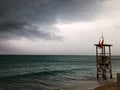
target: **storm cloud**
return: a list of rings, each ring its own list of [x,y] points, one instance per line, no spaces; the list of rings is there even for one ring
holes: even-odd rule
[[[73,22],[77,20],[90,20],[95,19],[95,15],[97,10],[99,13],[99,9],[101,6],[101,2],[102,4],[103,0],[65,0],[0,0],[0,39],[14,39],[22,37],[32,38],[49,39],[53,39],[58,40],[63,38],[61,36],[57,36],[53,33],[55,32],[47,32],[54,26],[51,26],[55,24],[59,21],[64,22],[70,23],[68,22]],[[45,27],[49,25],[49,29],[46,30]],[[42,31],[37,29],[41,27],[42,27]],[[44,29],[43,27],[44,25]]]
[[[23,38],[27,41],[32,40],[31,41],[36,39],[41,41],[43,44],[44,40],[45,40],[49,42],[50,40],[55,41],[65,41],[66,39],[69,35],[65,34],[61,29],[56,26],[58,24],[70,24],[80,22],[91,22],[96,20],[102,15],[100,15],[104,8],[104,4],[108,2],[110,0],[0,0],[0,49],[3,51],[11,50],[13,42],[12,43],[10,48],[9,46],[7,46],[6,42],[9,41],[8,43],[10,44],[12,40],[16,40],[23,40],[24,42]],[[16,45],[17,46],[15,43],[17,41],[14,41],[15,46]],[[47,42],[46,46],[48,44]],[[63,33],[58,33],[61,32]]]
[[[56,19],[59,19],[65,21],[71,20],[75,21],[79,19],[80,20],[85,20],[93,19],[95,18],[95,14],[98,13],[102,6],[102,4],[104,0],[0,0],[0,8],[1,14],[0,12],[0,17],[5,17],[13,19],[17,19],[27,21],[32,21],[42,23],[56,23]]]
[[[25,22],[22,22],[14,20],[1,20],[0,23],[0,32],[1,30],[0,36],[0,40],[5,39],[3,40],[7,39],[5,40],[11,39],[15,39],[13,38],[20,39],[22,37],[28,38],[31,39],[40,38],[46,40],[50,39],[51,40],[61,40],[62,38],[62,37],[54,35],[54,33],[51,33],[44,30],[45,31],[41,30],[43,31],[39,30],[39,28],[37,27],[32,25]]]

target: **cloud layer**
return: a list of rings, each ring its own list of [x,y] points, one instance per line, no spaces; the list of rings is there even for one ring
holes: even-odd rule
[[[38,39],[47,40],[55,40],[60,41],[64,40],[63,35],[59,36],[56,32],[57,30],[59,33],[59,30],[55,25],[59,23],[66,23],[83,22],[93,21],[99,18],[101,12],[103,7],[104,2],[108,1],[106,0],[0,0],[0,41],[2,41],[2,44],[0,44],[0,47],[4,48],[8,47],[3,45],[6,44],[7,41],[12,40],[21,40],[22,38],[26,38],[30,40]]]
[[[48,39],[53,40],[61,40],[62,38],[62,37],[54,35],[54,33],[47,32],[46,30],[43,31],[39,30],[39,28],[30,24],[26,23],[27,22],[22,22],[14,20],[4,20],[6,19],[0,21],[0,33],[1,31],[0,36],[1,41],[2,39],[6,40],[11,39],[21,39],[19,38],[23,37],[31,39],[40,38],[46,40],[50,40]]]
[[[96,0],[0,0],[0,39],[16,39],[21,37],[34,38],[46,39],[49,40],[49,39],[60,40],[63,38],[59,36],[57,36],[52,32],[53,33],[47,32],[52,29],[53,29],[52,27],[54,26],[51,26],[57,23],[57,22],[70,23],[78,20],[88,20],[95,19],[97,11],[98,13],[99,11],[99,9],[102,5],[103,0],[98,1]],[[45,30],[46,26],[49,26],[49,29]],[[41,28],[42,26],[42,31],[37,29]]]
[[[0,0],[0,12],[1,10],[0,17],[1,17],[17,19],[21,20],[38,22],[43,23],[56,23],[56,19],[59,19],[65,21],[71,20],[76,21],[77,19],[82,20],[87,20],[95,18],[95,14],[98,13],[101,8],[102,4],[104,0],[10,0],[12,1],[6,0]]]

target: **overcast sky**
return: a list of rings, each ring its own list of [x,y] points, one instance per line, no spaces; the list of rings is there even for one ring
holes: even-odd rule
[[[92,44],[98,43],[100,36],[101,38],[102,32],[103,32],[105,40],[105,43],[113,44],[112,50],[112,54],[115,55],[120,55],[120,0],[0,0],[0,54],[29,54],[50,55],[95,55],[95,46]]]

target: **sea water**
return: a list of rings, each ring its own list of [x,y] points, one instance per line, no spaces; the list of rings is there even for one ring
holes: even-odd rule
[[[89,55],[1,55],[0,58],[0,90],[68,90],[63,87],[66,83],[80,81],[91,81],[96,80],[96,57],[91,55],[87,56]],[[112,68],[113,74],[116,74],[118,72],[120,72],[120,56],[112,56]]]

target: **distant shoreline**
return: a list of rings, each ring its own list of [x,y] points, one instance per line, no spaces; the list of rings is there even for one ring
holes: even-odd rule
[[[26,54],[1,54],[0,56],[96,56],[94,55],[38,55]]]
[[[37,55],[31,54],[0,54],[0,56],[97,56],[95,55],[50,55],[49,54],[47,55],[48,54],[44,55],[46,54],[41,55],[43,54],[40,55],[36,54]],[[112,55],[112,57],[117,56],[119,57],[120,55]]]

